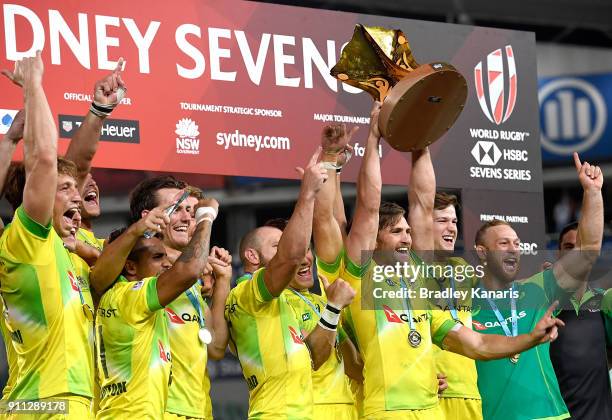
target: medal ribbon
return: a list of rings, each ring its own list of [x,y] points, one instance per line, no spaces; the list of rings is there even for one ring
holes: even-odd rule
[[[494,301],[491,298],[487,297],[487,300],[497,319],[504,332],[507,337],[516,337],[518,333],[516,304],[516,300],[514,298],[514,288],[516,284],[512,283],[510,301],[511,299],[511,313],[512,333],[509,329],[506,322]]]
[[[193,289],[193,286],[192,286],[185,292],[192,305],[196,310],[198,314],[199,320],[198,322],[199,324],[200,329],[205,329],[206,323],[205,325],[205,320],[200,303],[192,289]]]
[[[405,310],[408,314],[410,331],[416,331],[416,327],[413,318],[412,314],[411,305],[408,297],[404,300],[402,300],[403,305]],[[404,281],[402,276],[402,278],[400,278],[400,284],[403,289],[408,290],[409,290]]]
[[[312,308],[319,318],[321,318],[321,315],[319,311],[314,304],[300,293],[297,291],[293,289],[288,289],[297,296]],[[340,342],[339,341],[339,337],[337,333],[336,335],[336,343]]]

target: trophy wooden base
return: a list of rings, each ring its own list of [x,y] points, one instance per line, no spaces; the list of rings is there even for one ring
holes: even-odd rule
[[[457,119],[463,109],[467,96],[467,85],[465,79],[452,65],[445,63],[432,63],[420,66],[400,81],[391,89],[383,102],[379,117],[379,128],[386,141],[396,150],[406,152],[423,149],[437,140],[448,131]]]

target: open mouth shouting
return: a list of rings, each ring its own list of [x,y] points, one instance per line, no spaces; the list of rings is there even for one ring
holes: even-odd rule
[[[507,256],[502,259],[502,265],[505,272],[509,273],[513,273],[517,271],[518,270],[519,262],[518,258],[516,256],[512,255],[513,256]]]
[[[66,212],[63,213],[62,220],[62,227],[63,233],[68,234],[75,236],[78,229],[79,229],[81,221],[81,215],[78,207],[70,207]]]

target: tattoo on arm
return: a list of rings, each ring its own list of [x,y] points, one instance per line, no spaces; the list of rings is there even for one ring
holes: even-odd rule
[[[204,221],[197,226],[192,238],[181,254],[177,261],[178,262],[188,263],[194,260],[197,260],[209,255],[211,229],[212,225],[210,222]]]

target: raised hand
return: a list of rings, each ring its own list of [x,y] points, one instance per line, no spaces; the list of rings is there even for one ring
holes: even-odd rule
[[[164,208],[160,207],[156,207],[150,211],[137,222],[134,225],[135,232],[138,236],[142,236],[146,232],[150,232],[157,233],[162,232],[170,221],[169,217],[166,213]]]
[[[116,105],[121,101],[127,89],[121,77],[121,72],[125,62],[123,58],[120,58],[115,69],[112,72],[112,73],[96,83],[94,87],[94,101],[99,105],[107,106]]]
[[[599,166],[591,165],[586,161],[581,163],[578,153],[574,152],[573,156],[576,169],[578,176],[579,181],[584,190],[593,189],[601,190],[603,183],[603,174]]]
[[[300,167],[296,167],[296,170],[300,175],[302,179],[302,189],[306,192],[316,194],[321,188],[323,184],[328,178],[327,170],[324,168],[322,163],[317,163],[321,154],[321,147],[318,147],[314,154],[312,156],[305,169]]]
[[[556,300],[548,309],[542,318],[538,322],[530,334],[536,343],[540,344],[554,341],[558,336],[558,328],[566,325],[559,319],[552,316],[553,313],[560,303]]]
[[[231,266],[232,259],[231,255],[228,251],[223,248],[215,246],[211,249],[208,261],[212,268],[213,273],[216,280],[226,280],[228,283],[231,279],[232,273],[232,264]]]
[[[329,303],[337,308],[344,308],[350,304],[355,296],[356,292],[347,282],[339,278],[331,284],[329,282],[324,276],[320,275],[319,276]]]
[[[358,126],[353,127],[349,132],[345,124],[336,124],[334,125],[328,125],[323,128],[321,139],[321,145],[322,149],[325,154],[337,154],[344,151],[350,142],[352,136],[356,133],[359,128]]]
[[[44,65],[41,56],[41,51],[37,51],[35,57],[27,57],[15,62],[15,66],[12,72],[5,69],[0,72],[18,86],[23,87],[29,85],[40,86],[42,83],[42,78],[44,71]]]

